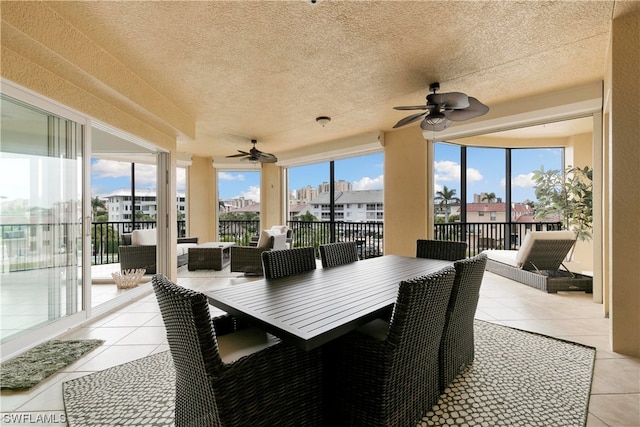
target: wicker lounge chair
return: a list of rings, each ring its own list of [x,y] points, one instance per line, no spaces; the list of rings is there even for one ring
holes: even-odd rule
[[[453,266],[432,274],[401,282],[391,321],[375,320],[329,344],[327,349],[330,377],[327,396],[329,406],[327,413],[333,415],[329,425],[357,426],[398,427],[415,426],[439,398],[439,375],[438,358],[439,346],[445,322],[447,307],[455,275]]]
[[[302,247],[293,249],[275,250],[262,252],[262,261],[265,279],[272,279],[297,274],[316,269],[316,264],[315,251],[313,247]]]
[[[440,345],[439,355],[440,377],[440,393],[444,392],[445,388],[474,360],[474,319],[479,297],[479,293],[487,261],[486,254],[479,254],[474,257],[455,262],[454,266],[456,274],[448,306],[446,321]]]
[[[592,292],[592,278],[570,272],[563,262],[565,258],[576,242],[576,235],[571,231],[531,231],[525,237],[519,250],[489,250],[483,251],[488,257],[486,270],[503,276],[549,293],[555,293],[559,291],[581,291]],[[565,270],[560,270],[561,265]]]
[[[442,260],[455,261],[466,258],[467,242],[419,239],[416,243],[416,257],[421,258],[438,259]]]
[[[322,354],[320,349],[304,352],[256,328],[248,328],[241,331],[222,336],[217,335],[216,325],[210,317],[207,299],[203,294],[178,286],[161,275],[155,275],[152,281],[165,325],[169,345],[176,371],[175,426],[322,426]]]
[[[261,254],[265,251],[286,249],[286,234],[274,233],[267,230],[263,230],[258,241],[255,246],[231,246],[230,251],[231,263],[230,272],[242,272],[248,275],[263,276],[262,258]]]
[[[340,242],[336,243],[332,243],[321,245],[318,247],[323,268],[326,268],[336,266],[358,261],[358,251],[356,242]]]

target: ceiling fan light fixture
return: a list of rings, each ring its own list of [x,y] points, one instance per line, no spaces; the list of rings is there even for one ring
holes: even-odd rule
[[[324,127],[331,121],[331,118],[327,116],[320,116],[315,119],[317,123]]]
[[[440,124],[446,120],[446,116],[441,112],[437,112],[427,116],[425,119],[428,124],[432,125],[436,125]]]

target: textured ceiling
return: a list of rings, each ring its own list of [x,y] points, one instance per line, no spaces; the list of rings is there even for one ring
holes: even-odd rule
[[[392,110],[392,106],[422,104],[432,81],[440,81],[441,92],[462,91],[490,105],[604,79],[610,22],[622,5],[613,1],[505,1],[320,1],[315,4],[301,0],[291,1],[135,2],[46,2],[48,6],[165,97],[195,122],[195,141],[181,136],[178,149],[203,155],[222,156],[250,147],[249,138],[257,138],[258,148],[276,154],[296,148],[377,130],[387,131],[408,112]],[[331,116],[332,122],[322,129],[314,120],[319,115]]]

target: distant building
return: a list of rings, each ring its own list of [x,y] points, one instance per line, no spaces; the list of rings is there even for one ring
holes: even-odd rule
[[[247,199],[243,197],[238,197],[238,198],[222,200],[221,201],[224,205],[225,211],[231,211],[238,208],[243,208],[257,203],[251,199]]]
[[[107,201],[106,206],[107,208],[109,221],[117,222],[118,221],[131,221],[133,212],[132,206],[131,193],[131,189],[118,189],[103,197]],[[135,210],[151,217],[156,218],[157,212],[156,189],[135,189]],[[178,193],[176,197],[178,211],[184,214],[185,210],[185,193]]]
[[[335,192],[334,203],[335,220],[352,221],[383,221],[384,217],[383,194],[383,190],[362,190],[364,191]],[[321,220],[330,220],[330,193],[321,193],[307,205],[308,206],[299,213],[309,212],[317,218]]]

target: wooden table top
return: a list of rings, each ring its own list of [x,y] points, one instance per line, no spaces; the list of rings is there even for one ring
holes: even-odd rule
[[[320,268],[306,273],[269,280],[265,279],[204,292],[211,304],[231,314],[246,319],[286,341],[290,342],[305,350],[310,350],[342,335],[373,319],[382,311],[395,303],[400,281],[432,273],[454,264],[446,261],[388,255],[330,268]]]

